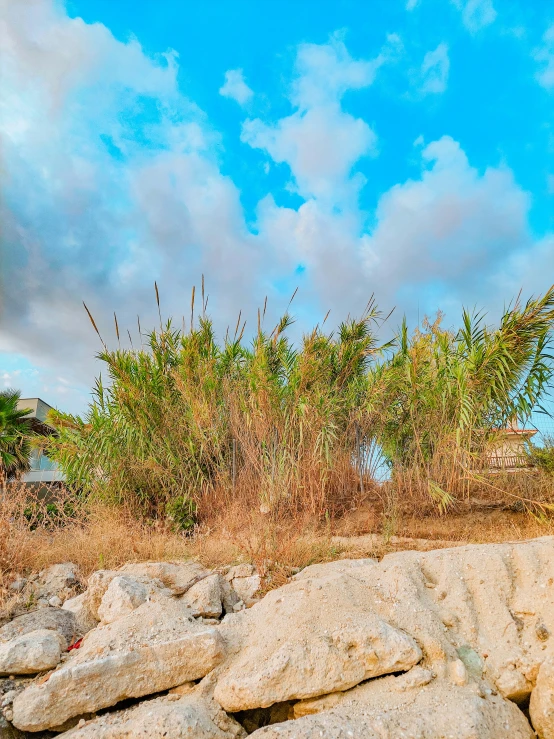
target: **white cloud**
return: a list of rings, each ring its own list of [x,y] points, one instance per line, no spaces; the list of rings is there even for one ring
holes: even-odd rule
[[[465,26],[471,33],[475,33],[494,22],[497,16],[492,0],[452,0],[453,4],[462,12],[462,20]]]
[[[230,179],[222,175],[216,162],[218,136],[210,129],[202,112],[179,92],[176,81],[176,56],[171,52],[150,59],[135,41],[119,43],[104,26],[70,18],[50,0],[30,0],[22,5],[16,0],[3,0],[2,48],[3,58],[0,122],[6,197],[1,201],[2,319],[0,349],[59,369],[70,381],[93,378],[98,341],[82,307],[82,299],[89,305],[103,334],[113,339],[113,309],[117,311],[121,326],[135,327],[138,312],[146,327],[154,323],[153,280],[158,279],[167,315],[187,313],[185,293],[204,271],[217,295],[222,315],[237,311],[245,293],[252,292],[252,301],[263,300],[263,281],[249,282],[258,260],[253,238],[245,225],[237,189]]]
[[[279,256],[284,270],[303,264],[311,280],[302,287],[304,298],[319,306],[323,312],[330,306],[339,315],[360,309],[373,292],[384,309],[394,306],[413,315],[418,304],[424,312],[434,311],[438,306],[458,312],[461,302],[489,306],[500,305],[524,284],[526,289],[538,291],[548,286],[542,272],[530,280],[531,270],[521,273],[520,265],[534,247],[528,226],[529,197],[515,182],[512,172],[507,167],[490,167],[481,173],[471,166],[459,144],[447,135],[421,150],[421,177],[393,186],[379,200],[372,230],[366,230],[363,224],[367,214],[360,212],[354,199],[340,211],[328,207],[323,198],[310,199],[297,209],[279,207],[270,195],[259,205],[258,226],[262,237]]]
[[[350,171],[360,157],[376,152],[377,136],[366,122],[345,112],[341,105],[341,99],[347,90],[356,90],[372,85],[377,71],[398,49],[401,40],[394,36],[390,37],[384,49],[374,60],[352,60],[341,37],[335,36],[326,45],[304,44],[299,47],[295,67],[296,76],[291,89],[290,100],[297,110],[273,125],[257,119],[244,122],[241,139],[253,147],[266,150],[275,162],[289,164],[299,194],[306,198],[317,197],[336,202],[341,201],[359,186],[360,182],[350,180]]]
[[[377,209],[377,223],[368,245],[371,262],[378,273],[380,282],[391,283],[397,287],[437,282],[445,285],[450,296],[458,300],[465,296],[486,294],[483,286],[509,255],[531,244],[527,221],[529,197],[515,182],[511,171],[506,168],[488,168],[482,175],[469,164],[467,157],[458,143],[447,135],[431,143],[422,152],[422,173],[420,179],[394,186],[380,199]]]
[[[407,0],[406,5],[406,10],[411,11],[419,4],[419,0]]]
[[[447,87],[450,65],[447,43],[440,43],[436,49],[425,54],[421,68],[421,75],[422,81],[420,89],[423,94],[434,94],[443,93]]]
[[[542,86],[548,89],[554,88],[554,24],[547,29],[543,36],[543,42],[542,46],[534,50],[533,57],[539,63],[540,69],[537,75],[537,79]]]
[[[271,194],[261,200],[251,226],[246,223],[236,184],[219,169],[219,139],[198,107],[178,90],[176,55],[146,56],[136,41],[121,43],[103,26],[70,18],[50,0],[0,0],[3,13],[3,109],[0,120],[6,193],[1,203],[2,315],[0,350],[23,356],[41,367],[40,376],[26,380],[25,394],[42,393],[66,406],[99,369],[93,359],[99,343],[80,303],[85,299],[107,341],[114,346],[113,310],[117,311],[120,327],[130,327],[136,344],[136,313],[146,329],[157,323],[152,281],[159,281],[163,314],[188,318],[191,285],[206,273],[211,307],[219,329],[235,321],[239,307],[254,312],[268,293],[270,310],[280,310],[278,284],[292,280],[299,264],[304,265],[301,311],[333,310],[334,320],[361,309],[374,291],[386,310],[396,304],[409,311],[426,294],[434,307],[468,299],[488,303],[523,277],[533,281],[521,255],[532,248],[548,252],[552,241],[533,246],[527,223],[529,200],[505,166],[476,171],[458,143],[446,136],[425,146],[421,137],[414,152],[421,158],[421,175],[391,188],[380,199],[375,213],[362,210],[358,202],[362,180],[355,172],[358,159],[376,151],[376,135],[366,120],[349,114],[343,107],[344,93],[371,85],[379,68],[400,55],[402,42],[392,35],[374,60],[354,60],[338,36],[325,45],[302,44],[289,92],[292,114],[275,121],[245,121],[242,138],[267,153],[273,161],[287,165],[302,202],[299,207],[280,207]],[[534,290],[547,272],[535,270]]]
[[[220,95],[233,99],[240,105],[246,104],[253,97],[253,92],[245,82],[242,69],[236,69],[234,70],[228,70],[225,74],[225,83],[219,90]]]

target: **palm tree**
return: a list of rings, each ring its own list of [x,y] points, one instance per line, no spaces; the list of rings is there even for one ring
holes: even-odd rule
[[[7,480],[17,478],[29,469],[30,465],[29,460],[31,452],[31,445],[30,440],[32,433],[30,421],[24,418],[32,409],[18,409],[18,403],[21,393],[12,389],[0,391],[0,485],[4,491]]]

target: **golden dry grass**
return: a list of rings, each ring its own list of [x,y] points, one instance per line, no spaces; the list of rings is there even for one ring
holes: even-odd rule
[[[259,508],[237,501],[217,510],[192,534],[176,533],[167,522],[141,519],[121,506],[85,505],[64,492],[56,492],[54,513],[44,498],[34,497],[22,486],[10,485],[6,494],[0,500],[0,604],[9,600],[8,585],[16,576],[38,571],[54,563],[71,561],[79,566],[84,581],[93,570],[118,567],[130,561],[195,559],[212,568],[245,561],[253,563],[262,575],[265,590],[283,584],[296,568],[344,557],[382,556],[388,552],[406,549],[426,549],[447,546],[452,542],[471,543],[518,540],[554,534],[554,519],[540,511],[534,513],[523,510],[519,499],[492,491],[481,492],[481,497],[458,500],[447,513],[442,515],[425,499],[407,498],[396,503],[393,537],[384,535],[384,518],[391,512],[386,492],[370,493],[365,501],[342,517],[321,522],[309,517],[281,519],[260,512]]]

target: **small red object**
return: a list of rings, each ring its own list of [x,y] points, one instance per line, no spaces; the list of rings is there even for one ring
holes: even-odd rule
[[[80,648],[80,647],[82,643],[83,639],[81,638],[68,647],[68,651],[72,651],[72,650]]]

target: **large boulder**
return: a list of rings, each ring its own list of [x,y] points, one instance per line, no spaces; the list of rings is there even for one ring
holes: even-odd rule
[[[554,739],[554,655],[550,654],[542,664],[538,673],[536,684],[531,694],[530,707],[530,715],[533,726],[537,733],[540,739]]]
[[[215,699],[228,711],[238,711],[269,706],[278,702],[311,697],[349,688],[372,677],[408,669],[421,660],[422,652],[412,637],[381,618],[373,609],[366,584],[337,572],[327,577],[316,577],[291,583],[266,595],[264,599],[250,609],[224,619],[221,630],[234,652],[219,677],[215,689]]]
[[[145,603],[126,616],[110,624],[98,627],[85,636],[81,647],[73,651],[63,665],[44,680],[31,685],[15,698],[13,705],[13,723],[19,730],[38,731],[61,725],[72,717],[94,712],[128,698],[149,695],[203,677],[222,661],[224,654],[224,645],[216,628],[198,624],[191,616],[187,606],[173,599],[165,598],[158,601]]]
[[[119,574],[123,573],[137,577],[144,577],[161,581],[165,587],[169,588],[174,595],[181,595],[188,591],[194,584],[210,574],[211,572],[198,563],[193,561],[188,561],[184,562],[152,562],[134,563],[128,564],[120,568]]]
[[[0,675],[28,675],[52,669],[60,663],[62,651],[67,647],[65,639],[54,630],[41,629],[22,634],[5,643],[0,644]]]
[[[78,566],[70,562],[53,565],[43,570],[26,584],[24,591],[32,595],[35,600],[41,602],[47,602],[54,598],[56,601],[60,601],[59,605],[68,598],[73,596],[76,592],[80,584],[79,571]]]
[[[411,685],[402,677],[390,676],[366,683],[346,692],[311,701],[310,712],[298,719],[277,724],[257,730],[251,736],[261,739],[346,739],[350,738],[377,739],[479,739],[532,739],[533,732],[525,717],[516,705],[476,685],[457,686],[445,680],[436,680],[423,685]]]
[[[93,616],[87,604],[87,593],[80,594],[68,599],[63,603],[62,608],[65,611],[69,611],[73,616],[78,628],[83,634],[87,633],[98,625],[98,619]]]
[[[182,596],[183,600],[191,609],[193,615],[196,616],[210,618],[219,618],[223,610],[223,593],[221,583],[221,576],[217,574],[213,574],[198,581]]]
[[[111,580],[103,596],[98,609],[98,615],[102,623],[110,623],[130,613],[141,605],[147,600],[149,593],[147,587],[135,578],[123,575],[119,575]]]
[[[478,546],[472,545],[423,553],[404,552],[386,556],[376,568],[371,587],[378,582],[381,597],[398,593],[395,600],[385,604],[384,613],[415,637],[432,661],[440,657],[441,650],[449,658],[453,646],[461,659],[467,661],[468,654],[475,670],[480,660],[482,672],[492,679],[503,696],[520,703],[529,697],[554,630],[554,537],[546,537],[529,541]]]
[[[83,633],[74,614],[67,610],[58,608],[46,607],[19,616],[0,628],[0,643],[8,642],[15,638],[34,631],[46,629],[54,631],[61,635],[66,643],[66,648],[79,638]]]
[[[143,739],[147,737],[151,739],[242,739],[247,734],[236,721],[226,715],[214,701],[193,693],[183,697],[175,695],[149,700],[133,708],[109,713],[63,734],[63,739]]]
[[[272,592],[247,612],[226,617],[221,628],[233,654],[221,673],[214,693],[225,709],[233,711],[269,706],[274,703],[347,689],[368,678],[410,668],[423,654],[425,665],[462,685],[486,676],[504,697],[519,702],[529,698],[554,631],[554,538],[548,537],[524,542],[460,547],[429,552],[404,552],[386,556],[379,564],[369,560],[364,563],[340,562],[308,568],[286,586]]]

